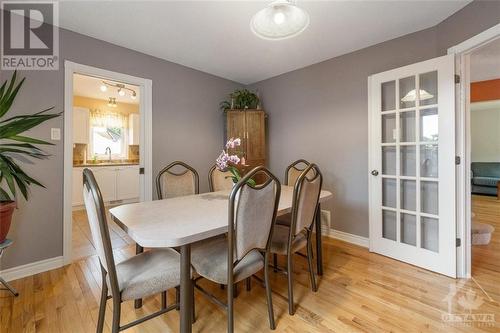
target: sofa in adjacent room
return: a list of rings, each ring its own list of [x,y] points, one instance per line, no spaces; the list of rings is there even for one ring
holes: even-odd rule
[[[498,196],[498,183],[500,180],[500,162],[471,162],[472,180],[472,193],[474,194],[493,195]]]

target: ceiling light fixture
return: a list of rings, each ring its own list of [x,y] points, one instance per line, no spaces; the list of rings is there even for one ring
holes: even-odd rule
[[[101,84],[100,89],[102,92],[106,92],[108,87],[117,88],[117,94],[120,96],[124,96],[126,95],[126,91],[130,91],[130,96],[132,99],[136,99],[137,95],[136,91],[135,90],[128,87],[124,84],[118,83],[113,83],[105,81],[102,81],[102,86]]]
[[[252,32],[261,38],[271,40],[279,40],[293,37],[301,33],[308,27],[310,19],[308,13],[296,6],[296,0],[278,0],[271,3],[265,8],[256,13],[251,19],[250,26]]]
[[[413,89],[410,91],[402,98],[401,99],[402,102],[414,102],[416,99],[416,89]],[[423,89],[420,89],[419,92],[419,99],[422,100],[426,100],[431,99],[435,96]]]

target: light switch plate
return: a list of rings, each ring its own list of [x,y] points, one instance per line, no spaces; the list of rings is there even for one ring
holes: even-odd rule
[[[60,128],[51,128],[51,140],[57,140],[57,141],[61,140],[61,132]]]

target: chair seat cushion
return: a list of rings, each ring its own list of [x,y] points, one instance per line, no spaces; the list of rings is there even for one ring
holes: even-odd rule
[[[282,255],[286,255],[287,253],[288,242],[289,232],[289,227],[281,225],[275,225],[271,245],[271,252]],[[296,236],[292,242],[292,254],[303,248],[307,245],[307,237],[303,231]]]
[[[192,264],[198,274],[214,282],[221,284],[227,284],[227,272],[228,242],[226,237],[217,237],[192,246],[191,258]],[[238,282],[260,271],[264,266],[264,259],[261,253],[257,250],[251,250],[234,268],[233,282]]]
[[[483,186],[488,186],[495,187],[497,186],[497,182],[500,181],[500,179],[499,178],[491,177],[486,177],[476,176],[478,177],[473,177],[473,183],[474,185]]]
[[[122,295],[122,300],[128,300],[145,297],[165,291],[180,284],[180,255],[175,251],[171,249],[163,249],[159,250],[153,250],[142,253],[124,261],[116,265],[116,269],[119,288]]]

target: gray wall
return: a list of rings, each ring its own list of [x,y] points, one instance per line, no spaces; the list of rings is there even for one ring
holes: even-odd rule
[[[153,168],[154,175],[168,162],[178,159],[184,160],[199,171],[202,191],[208,190],[207,173],[222,147],[223,133],[223,120],[218,105],[230,92],[241,85],[224,79],[85,36],[65,30],[60,30],[60,55],[61,59],[59,71],[24,71],[19,74],[25,76],[26,81],[12,109],[12,115],[35,112],[49,106],[55,106],[56,111],[63,111],[64,103],[64,60],[102,68],[127,74],[151,79],[153,83]],[[63,239],[63,141],[55,141],[56,145],[47,149],[53,156],[47,161],[37,161],[35,165],[23,164],[27,171],[35,178],[41,180],[48,189],[32,188],[32,195],[29,202],[20,201],[19,209],[15,211],[12,227],[8,237],[16,241],[2,260],[0,269],[4,269],[62,255]],[[49,141],[51,127],[63,128],[63,117],[42,125],[33,131],[34,136]],[[11,72],[2,71],[0,75],[1,82],[11,76]]]
[[[269,115],[270,169],[281,176],[287,164],[298,158],[305,158],[318,163],[325,176],[325,188],[333,191],[335,197],[331,204],[325,207],[332,211],[332,225],[334,229],[367,237],[368,233],[368,126],[367,99],[367,79],[369,75],[428,59],[445,54],[448,47],[455,45],[500,22],[500,2],[475,1],[453,15],[435,27],[389,41],[254,84],[251,88],[258,89],[263,99],[263,107]]]

